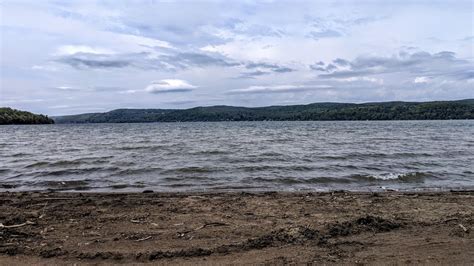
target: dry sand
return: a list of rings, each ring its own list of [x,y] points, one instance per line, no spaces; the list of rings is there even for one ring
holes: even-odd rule
[[[474,240],[472,230],[474,223],[474,192],[410,193],[387,192],[383,193],[349,193],[345,192],[323,193],[141,193],[119,194],[93,193],[13,193],[3,192],[0,196],[0,264],[5,265],[43,264],[109,264],[126,263],[183,264],[187,265],[204,264],[300,264],[304,263],[325,264],[474,264]]]

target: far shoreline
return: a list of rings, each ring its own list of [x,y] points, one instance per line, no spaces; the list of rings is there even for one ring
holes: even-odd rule
[[[170,121],[162,122],[158,121],[154,122],[101,122],[67,123],[36,124],[0,124],[0,127],[5,126],[59,126],[82,125],[124,125],[129,124],[133,125],[156,124],[183,124],[214,123],[271,123],[286,122],[284,123],[293,122],[301,123],[314,122],[332,123],[335,122],[345,122],[349,123],[358,122],[428,122],[463,121],[469,122],[470,121],[474,121],[474,118],[465,119],[461,118],[462,119],[415,119],[393,120],[253,120],[231,121]]]

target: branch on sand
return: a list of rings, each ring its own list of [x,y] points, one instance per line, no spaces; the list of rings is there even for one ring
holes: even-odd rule
[[[7,228],[5,229],[14,228],[22,227],[28,225],[36,225],[36,223],[35,222],[27,221],[24,223],[13,225],[5,225],[2,223],[0,223],[0,229]]]

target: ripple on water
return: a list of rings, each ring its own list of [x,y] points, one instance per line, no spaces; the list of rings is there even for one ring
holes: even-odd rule
[[[94,187],[89,185],[94,181],[89,179],[86,179],[82,180],[48,180],[37,182],[33,185],[40,187],[44,187],[48,189],[55,190],[89,190],[93,188]]]
[[[129,168],[121,170],[113,174],[112,176],[132,176],[141,175],[145,174],[156,173],[163,170],[163,168],[155,167],[145,167],[141,168]]]
[[[436,177],[431,174],[422,172],[413,172],[409,173],[386,173],[374,175],[351,175],[350,178],[355,180],[356,181],[394,181],[410,183],[411,182],[421,182],[425,181],[426,178],[434,178]]]
[[[71,168],[58,170],[40,171],[31,173],[28,175],[33,175],[37,177],[58,176],[68,176],[89,175],[93,175],[95,174],[113,172],[118,170],[121,168],[115,167],[91,167],[89,168]]]
[[[11,172],[11,170],[9,169],[4,168],[0,168],[0,174],[5,174]]]
[[[209,173],[217,171],[218,169],[211,167],[205,167],[191,166],[189,167],[180,167],[172,169],[167,169],[162,172],[162,174],[171,174],[190,173]]]
[[[149,188],[157,191],[226,189],[233,190],[259,189],[268,190],[287,190],[306,188],[318,190],[322,188],[368,190],[383,186],[404,189],[467,187],[474,187],[474,149],[470,149],[474,141],[474,121],[390,121],[352,122],[270,122],[114,124],[80,125],[53,125],[45,127],[26,126],[22,127],[2,127],[0,138],[0,189],[22,190],[35,189],[91,189],[111,190]],[[81,180],[85,183],[67,183]]]

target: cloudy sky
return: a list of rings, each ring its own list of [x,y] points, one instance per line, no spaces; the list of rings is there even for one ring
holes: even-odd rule
[[[246,1],[156,1],[150,0],[70,1],[4,0],[0,2],[1,16],[1,70],[0,105],[53,115],[98,112],[119,108],[182,108],[213,105],[259,106],[296,104],[316,102],[360,102],[401,100],[414,101],[474,98],[474,9],[472,0],[418,1]]]

